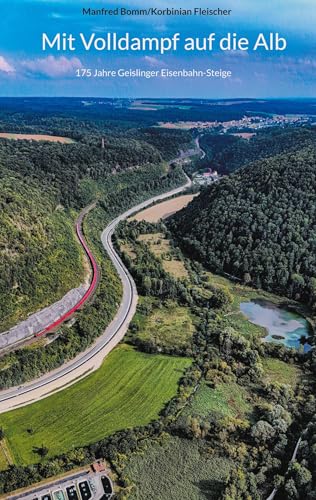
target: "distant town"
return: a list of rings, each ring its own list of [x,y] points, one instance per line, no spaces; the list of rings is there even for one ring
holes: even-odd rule
[[[260,116],[245,116],[241,119],[237,120],[223,121],[188,121],[166,122],[160,122],[159,126],[163,128],[189,130],[194,128],[200,131],[204,131],[212,129],[217,129],[219,133],[231,133],[233,130],[256,131],[260,129],[272,127],[277,127],[300,126],[306,124],[313,124],[313,118],[308,116],[276,115],[264,117]]]

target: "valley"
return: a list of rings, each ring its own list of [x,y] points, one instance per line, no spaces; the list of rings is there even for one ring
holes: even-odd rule
[[[310,126],[313,102],[304,104],[308,120],[287,120],[257,129],[255,134],[237,125],[249,112],[285,115],[302,112],[302,103],[242,100],[199,102],[192,100],[91,100],[61,99],[59,104],[31,99],[29,103],[5,100],[4,126],[14,134],[69,137],[69,143],[4,139],[0,140],[1,208],[0,252],[5,256],[1,278],[0,299],[11,315],[1,309],[3,325],[13,325],[24,313],[42,307],[41,296],[49,303],[85,279],[84,255],[75,237],[74,222],[83,207],[94,205],[82,222],[82,231],[100,272],[94,295],[68,320],[46,335],[43,340],[0,355],[0,492],[4,495],[101,460],[105,462],[113,483],[115,498],[122,500],[148,498],[201,500],[205,498],[266,500],[273,490],[278,498],[290,499],[294,487],[300,497],[310,498],[315,486],[313,445],[316,415],[314,333],[315,315],[314,223],[315,145],[315,129]],[[191,178],[210,171],[219,171],[219,181],[210,185],[192,186]],[[233,121],[236,126],[224,133],[206,124]],[[181,129],[189,116],[192,123],[206,123],[202,128]],[[180,123],[180,128],[158,128],[158,122]],[[58,218],[65,223],[46,229],[47,220]],[[10,234],[14,219],[19,221],[19,233]],[[66,276],[62,289],[58,276]],[[46,117],[38,110],[45,104]],[[295,462],[289,463],[296,448]],[[56,279],[44,281],[52,273]]]

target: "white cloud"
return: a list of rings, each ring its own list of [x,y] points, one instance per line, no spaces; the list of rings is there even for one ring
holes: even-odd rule
[[[315,78],[316,59],[309,57],[298,58],[288,57],[282,57],[278,62],[278,68],[282,70],[296,75],[300,74],[305,75],[311,75]]]
[[[157,58],[152,56],[147,56],[147,55],[143,57],[144,61],[148,63],[150,67],[161,67],[166,66],[164,62],[163,62]]]
[[[52,12],[50,16],[51,18],[56,19],[64,19],[67,17],[61,14],[56,12]]]
[[[76,57],[68,58],[64,56],[59,57],[51,56],[51,55],[45,58],[39,58],[32,60],[26,60],[21,62],[21,65],[26,71],[35,75],[43,75],[50,78],[59,77],[75,76],[75,70],[82,67],[81,61]]]
[[[0,56],[0,71],[9,74],[9,73],[13,73],[15,72],[15,68],[2,56]]]

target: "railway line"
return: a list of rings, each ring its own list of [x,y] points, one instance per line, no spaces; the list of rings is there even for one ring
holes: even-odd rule
[[[184,185],[168,192],[151,198],[133,207],[114,219],[105,229],[101,236],[102,243],[118,273],[123,285],[123,294],[120,306],[115,317],[95,343],[71,361],[33,381],[18,387],[14,387],[0,392],[0,413],[33,403],[67,387],[88,375],[100,367],[105,357],[122,339],[135,312],[138,298],[136,287],[133,279],[114,248],[112,241],[112,236],[118,223],[152,204],[181,193],[192,184],[188,176]],[[96,287],[98,276],[98,271],[95,260],[80,230],[79,231],[83,245],[93,268],[93,277],[85,296],[70,310],[58,320],[59,324],[67,319],[88,300]],[[52,330],[58,326],[54,321],[48,328]],[[82,219],[78,218],[77,224],[82,225]],[[48,330],[46,329],[39,334],[44,335]],[[84,210],[80,215],[84,218]],[[86,211],[92,208],[87,207]]]
[[[77,236],[87,256],[91,266],[92,270],[92,279],[90,283],[89,287],[82,298],[70,309],[59,318],[57,319],[41,331],[35,334],[36,338],[44,335],[55,329],[72,316],[78,310],[84,305],[95,291],[97,287],[99,276],[99,271],[98,266],[94,257],[92,253],[87,244],[83,234],[83,220],[87,213],[95,207],[95,203],[83,209],[80,214],[76,222],[76,230]]]

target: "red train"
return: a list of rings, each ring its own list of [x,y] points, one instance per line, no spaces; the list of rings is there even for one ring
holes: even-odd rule
[[[97,263],[84,238],[81,227],[84,214],[80,215],[76,224],[76,230],[78,238],[85,251],[85,252],[88,257],[91,264],[93,274],[92,279],[90,285],[88,289],[84,295],[70,310],[65,313],[58,319],[41,331],[34,335],[37,337],[42,336],[46,334],[51,331],[73,315],[89,298],[95,290],[97,286],[99,274]]]

